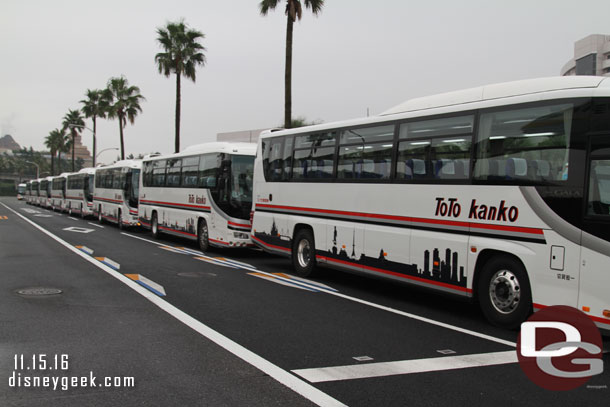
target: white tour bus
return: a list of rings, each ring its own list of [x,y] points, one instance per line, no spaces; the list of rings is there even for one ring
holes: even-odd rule
[[[27,194],[27,184],[25,183],[19,183],[17,189],[17,199],[22,201]]]
[[[68,173],[62,173],[61,175],[52,177],[51,186],[50,207],[54,210],[64,211],[65,207],[66,189],[66,181]]]
[[[389,278],[476,299],[491,323],[514,328],[534,310],[553,305],[568,305],[584,311],[601,329],[610,330],[610,78],[575,76],[504,83],[407,101],[376,117],[262,134],[254,174],[255,203],[252,234],[254,242],[265,250],[291,256],[296,274],[308,276],[317,264]]]
[[[139,213],[141,225],[151,230],[156,238],[161,232],[198,240],[200,248],[205,251],[211,246],[222,247],[242,247],[251,245],[250,234],[250,214],[252,206],[252,182],[254,159],[257,145],[245,143],[226,143],[218,142],[192,146],[179,153],[151,158],[144,160],[143,166]]]
[[[30,182],[30,190],[29,203],[35,205],[39,205],[40,185],[40,178],[36,179],[35,179]]]
[[[25,193],[24,194],[24,198],[27,204],[31,204],[32,196],[32,184],[34,180],[30,180],[25,183],[26,185]]]
[[[95,168],[95,186],[93,200],[93,212],[97,216],[100,223],[106,220],[117,224],[121,229],[125,226],[135,226],[139,225],[138,218],[138,195],[140,172],[142,164],[141,160],[122,160],[111,165]]]
[[[66,209],[71,216],[74,213],[78,214],[83,218],[87,216],[93,215],[93,197],[95,173],[95,168],[84,168],[76,173],[67,174],[66,203]]]
[[[53,177],[50,176],[43,178],[40,179],[38,205],[45,208],[51,208],[51,193],[52,181]]]

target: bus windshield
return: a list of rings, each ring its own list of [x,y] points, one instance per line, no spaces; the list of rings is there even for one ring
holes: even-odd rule
[[[218,176],[219,181],[217,188],[211,190],[213,199],[220,209],[230,216],[241,219],[249,219],[252,202],[253,169],[254,163],[254,156],[232,155],[227,159],[223,160]]]

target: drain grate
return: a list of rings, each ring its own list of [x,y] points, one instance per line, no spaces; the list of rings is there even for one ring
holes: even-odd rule
[[[17,290],[16,293],[25,296],[44,296],[61,294],[62,290],[56,288],[40,287],[33,287],[27,288]]]

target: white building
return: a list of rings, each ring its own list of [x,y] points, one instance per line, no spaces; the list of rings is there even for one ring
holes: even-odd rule
[[[583,75],[610,76],[610,35],[593,34],[586,37],[578,41],[574,45],[574,57],[564,65],[561,71],[561,76],[574,75]]]

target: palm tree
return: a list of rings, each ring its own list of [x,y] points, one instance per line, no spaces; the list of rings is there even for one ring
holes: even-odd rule
[[[284,128],[291,128],[292,100],[292,94],[291,90],[292,80],[292,54],[293,32],[293,25],[296,20],[302,18],[302,6],[300,0],[286,0],[286,4],[285,13],[287,17],[286,44],[285,79],[285,100],[284,123]],[[266,16],[270,10],[276,9],[281,0],[262,0],[259,5],[261,15]],[[311,10],[313,14],[317,16],[321,11],[324,4],[324,0],[304,0],[305,7]]]
[[[181,92],[181,76],[183,75],[194,82],[196,81],[196,69],[197,65],[205,66],[206,58],[202,51],[206,50],[198,41],[206,36],[199,31],[190,28],[182,21],[174,23],[169,23],[163,28],[157,28],[157,40],[164,51],[156,54],[155,59],[159,72],[168,77],[173,73],[176,74],[176,100],[175,123],[175,153],[179,152],[180,148],[180,126]]]
[[[102,90],[93,90],[87,89],[86,96],[88,98],[80,101],[83,105],[82,110],[86,118],[91,118],[93,123],[93,141],[92,154],[93,159],[92,163],[94,168],[96,164],[96,118],[106,118],[106,106],[104,102]]]
[[[83,118],[79,110],[69,110],[69,112],[65,115],[62,123],[64,130],[69,129],[71,135],[72,165],[72,172],[76,171],[75,170],[75,139],[78,134],[81,133],[85,125]]]
[[[51,175],[55,175],[54,159],[58,151],[60,144],[63,144],[63,135],[59,129],[55,129],[49,133],[49,134],[45,139],[44,145],[49,148],[51,156]]]
[[[70,137],[66,134],[64,128],[60,129],[55,129],[60,132],[61,137],[58,137],[57,147],[58,161],[57,168],[58,166],[58,174],[62,174],[62,169],[61,154],[71,151],[72,147],[72,141]]]
[[[120,137],[121,159],[125,159],[124,142],[124,138],[123,129],[128,121],[133,124],[138,113],[143,111],[140,106],[140,101],[145,99],[140,93],[140,89],[136,86],[129,86],[127,79],[123,76],[110,78],[107,84],[107,88],[103,92],[103,97],[107,106],[107,116],[111,119],[118,118],[119,123]]]

